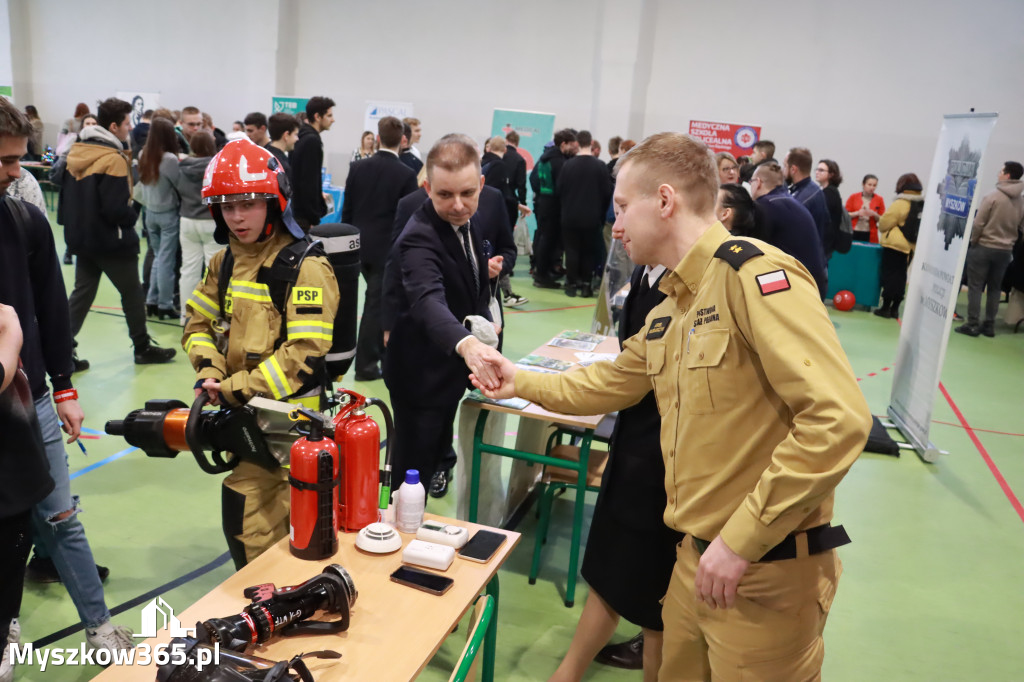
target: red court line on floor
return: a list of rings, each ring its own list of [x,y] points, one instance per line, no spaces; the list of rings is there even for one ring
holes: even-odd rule
[[[91,308],[100,309],[113,310],[122,311],[121,307],[104,306],[98,305],[92,305]]]
[[[976,427],[972,427],[973,430],[978,432],[993,433],[991,434],[1019,437],[1024,437],[1024,433],[1016,433],[1000,431],[988,429],[984,429]],[[962,428],[960,424],[939,420],[932,420],[933,423],[958,427]]]
[[[517,313],[527,313],[544,312],[568,310],[593,307],[596,304],[591,304],[555,308],[532,310],[504,310],[505,315]]]
[[[1024,507],[1021,503],[995,463],[968,423],[960,410],[942,383],[940,381],[939,388],[945,398],[969,436],[1001,488],[1020,518],[1024,522]]]

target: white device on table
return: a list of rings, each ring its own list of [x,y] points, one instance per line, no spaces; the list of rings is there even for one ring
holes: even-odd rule
[[[406,547],[402,555],[402,562],[444,571],[450,567],[455,557],[455,549],[451,546],[432,543],[414,538]]]
[[[376,522],[370,524],[359,531],[355,544],[358,548],[367,552],[379,554],[386,554],[394,552],[402,547],[402,539],[396,530],[391,525],[381,522]]]
[[[429,520],[424,522],[416,532],[416,538],[428,542],[445,545],[458,549],[465,545],[469,538],[467,529],[463,527]]]

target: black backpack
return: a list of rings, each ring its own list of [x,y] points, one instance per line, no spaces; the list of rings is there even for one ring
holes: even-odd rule
[[[923,201],[909,201],[910,207],[906,221],[900,228],[905,238],[912,244],[916,244],[919,232],[923,210]]]

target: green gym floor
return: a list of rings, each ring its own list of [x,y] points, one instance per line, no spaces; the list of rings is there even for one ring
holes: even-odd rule
[[[1024,511],[1017,498],[1024,494],[1024,420],[1021,416],[1021,379],[1024,366],[1024,333],[1016,335],[1000,322],[995,339],[951,335],[942,381],[949,397],[937,394],[931,438],[947,454],[927,465],[911,451],[898,458],[864,453],[838,489],[836,516],[855,541],[839,551],[846,567],[826,631],[825,680],[859,682],[866,680],[1024,680],[1024,593],[1019,562],[1024,554]],[[158,594],[180,611],[231,574],[231,562],[216,564],[226,549],[219,524],[220,477],[203,474],[187,454],[172,460],[149,459],[117,437],[93,434],[86,442],[88,457],[73,445],[66,448],[87,534],[97,561],[111,568],[105,595],[116,622],[134,630],[139,626],[141,605]],[[571,638],[587,592],[582,582],[573,609],[562,605],[572,502],[570,493],[556,501],[556,518],[537,585],[527,585],[535,519],[530,512],[518,528],[525,536],[502,570],[496,675],[499,680],[544,680],[554,671]],[[91,361],[91,369],[75,377],[89,428],[101,433],[105,420],[121,417],[153,397],[191,400],[193,375],[182,351],[171,365],[136,367],[115,290],[105,280],[79,339],[81,356]],[[873,413],[885,414],[890,390],[899,324],[861,311],[845,313],[829,310]],[[590,329],[594,302],[532,287],[523,260],[512,287],[531,301],[507,317],[505,352],[516,359],[566,328]],[[61,584],[26,584],[22,612],[23,642],[37,641],[78,625],[75,609]],[[418,679],[447,680],[462,647],[466,629],[458,629]],[[19,665],[15,680],[89,680],[101,670],[96,667],[37,668]],[[151,334],[163,345],[180,348],[180,326],[150,321]],[[641,680],[641,674],[593,665],[587,680]],[[383,381],[344,384],[369,396],[388,397]],[[454,517],[454,492],[443,500],[429,500],[428,511]],[[85,638],[76,628],[51,645],[76,648]],[[622,622],[616,640],[632,637],[637,628]],[[195,571],[200,574],[170,590],[164,586]],[[66,285],[73,284],[73,266],[63,266]],[[64,245],[59,226],[55,228],[58,247]],[[351,627],[360,627],[357,611]],[[965,311],[965,294],[957,310]]]

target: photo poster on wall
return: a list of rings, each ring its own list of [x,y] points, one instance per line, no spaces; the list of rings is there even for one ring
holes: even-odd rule
[[[115,97],[130,103],[132,107],[130,117],[132,128],[136,127],[141,121],[143,113],[147,110],[155,110],[159,105],[160,93],[129,91],[118,91]]]
[[[401,119],[414,116],[414,108],[412,103],[408,102],[386,101],[367,101],[364,118],[364,130],[372,132],[376,136],[378,132],[378,123],[380,119],[391,116]]]
[[[271,114],[280,113],[285,113],[294,116],[301,112],[305,112],[307,102],[308,98],[288,96],[273,96],[271,106]]]
[[[708,121],[700,121],[690,120],[689,135],[694,138],[703,141],[713,153],[728,152],[736,158],[740,156],[749,156],[755,143],[760,139],[761,128],[756,126]]]
[[[532,171],[535,163],[543,153],[546,144],[552,140],[555,126],[555,114],[529,111],[499,109],[495,108],[492,120],[491,136],[504,136],[512,129],[520,135],[518,150],[526,161],[527,175]],[[526,221],[529,239],[531,240],[536,228],[535,217],[531,214]],[[532,189],[527,181],[527,204],[532,210],[533,206]]]
[[[11,47],[12,43],[11,39],[8,0],[0,0],[0,35],[3,39],[3,46],[0,50],[0,95],[13,101],[13,67]]]
[[[925,462],[935,462],[940,451],[928,440],[933,408],[938,391],[943,364],[977,205],[984,191],[978,191],[980,180],[979,173],[987,143],[997,120],[997,114],[945,115],[929,176],[923,191],[924,200],[918,237],[910,266],[910,275],[897,352],[888,414]]]

